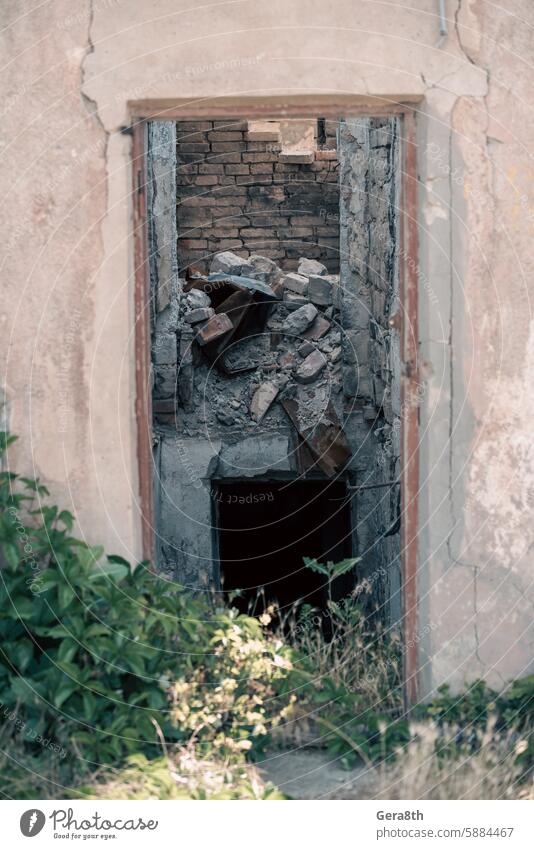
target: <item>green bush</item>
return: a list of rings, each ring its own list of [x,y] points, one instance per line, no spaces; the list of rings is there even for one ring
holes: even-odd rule
[[[260,747],[270,727],[279,720],[273,684],[285,675],[290,664],[287,652],[277,640],[265,634],[258,621],[231,611],[217,611],[151,571],[145,562],[132,567],[120,557],[105,555],[102,547],[92,547],[71,536],[73,516],[43,503],[48,493],[39,483],[4,471],[0,478],[0,721],[17,731],[29,749],[39,753],[44,748],[76,757],[76,769],[117,762],[131,754],[143,752],[152,757],[161,754],[161,740],[185,744],[193,737],[203,749],[237,753]],[[10,440],[4,434],[1,448]]]

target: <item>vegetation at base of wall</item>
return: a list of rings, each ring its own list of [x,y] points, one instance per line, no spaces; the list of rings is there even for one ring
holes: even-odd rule
[[[491,759],[500,781],[522,781],[533,767],[534,675],[515,682],[502,694],[477,681],[459,697],[442,687],[430,704],[417,708],[410,723],[403,713],[401,693],[401,655],[399,637],[369,621],[361,604],[361,587],[339,602],[329,597],[326,612],[300,606],[284,623],[276,622],[276,610],[266,610],[257,618],[214,607],[210,601],[193,597],[141,563],[134,566],[72,536],[73,516],[47,503],[47,490],[38,482],[7,471],[0,472],[0,759],[0,795],[16,798],[281,798],[275,789],[263,782],[251,761],[272,744],[325,746],[344,766],[382,764],[404,781],[403,766],[432,742],[432,777],[443,787],[456,787],[457,765],[467,760],[479,769]],[[329,569],[326,580],[348,568],[347,563]],[[0,436],[0,457],[12,438]]]
[[[291,668],[291,652],[256,620],[229,609],[216,610],[205,600],[194,598],[141,563],[133,567],[118,556],[106,556],[101,547],[90,546],[72,536],[73,516],[45,503],[49,492],[38,482],[4,471],[0,473],[0,719],[2,739],[17,741],[20,764],[29,758],[50,772],[50,760],[59,772],[50,779],[64,786],[140,753],[149,758],[161,757],[162,746],[185,747],[194,741],[197,758],[214,758],[224,764],[242,763],[245,755],[261,751],[270,731],[283,715],[285,704],[277,694],[277,683]],[[5,449],[11,438],[3,434],[1,448]],[[3,760],[9,764],[9,750]]]

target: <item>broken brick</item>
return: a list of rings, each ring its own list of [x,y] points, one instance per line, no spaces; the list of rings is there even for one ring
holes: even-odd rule
[[[316,341],[322,338],[329,330],[331,326],[330,322],[322,316],[318,316],[312,326],[310,327],[301,334],[303,338],[312,341]]]
[[[266,381],[258,387],[253,396],[250,407],[251,417],[258,423],[261,421],[274,401],[279,391],[279,387],[270,381]]]
[[[322,352],[318,351],[314,351],[303,361],[295,373],[295,378],[300,382],[305,384],[313,382],[319,375],[328,362]]]
[[[214,341],[233,329],[233,325],[230,319],[226,313],[220,313],[211,317],[202,327],[197,334],[196,340],[201,347]]]

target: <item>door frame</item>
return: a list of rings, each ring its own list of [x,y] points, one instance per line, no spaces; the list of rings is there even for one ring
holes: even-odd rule
[[[399,116],[401,128],[400,236],[399,262],[401,317],[400,335],[401,379],[401,552],[404,688],[406,706],[414,705],[418,697],[417,629],[418,615],[417,583],[419,463],[419,409],[415,401],[419,384],[418,283],[418,208],[416,115],[420,97],[407,98],[308,95],[283,97],[241,98],[222,97],[199,100],[168,100],[138,101],[130,103],[132,146],[132,187],[134,262],[134,299],[137,450],[143,558],[154,561],[155,543],[153,479],[150,327],[148,249],[146,195],[146,123],[150,120],[234,120],[270,118],[325,118]]]

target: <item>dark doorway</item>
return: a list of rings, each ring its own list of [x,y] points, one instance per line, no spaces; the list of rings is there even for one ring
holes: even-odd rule
[[[321,562],[341,560],[352,555],[349,501],[344,481],[299,481],[255,482],[244,481],[218,484],[216,500],[218,518],[219,552],[222,589],[227,593],[237,590],[242,592],[233,602],[243,612],[260,612],[264,604],[276,602],[282,615],[287,614],[295,603],[300,602],[322,609],[326,606],[327,588],[323,577],[304,566],[303,557],[312,557]],[[354,575],[350,573],[338,580],[333,588],[333,597],[341,597],[354,586]]]

